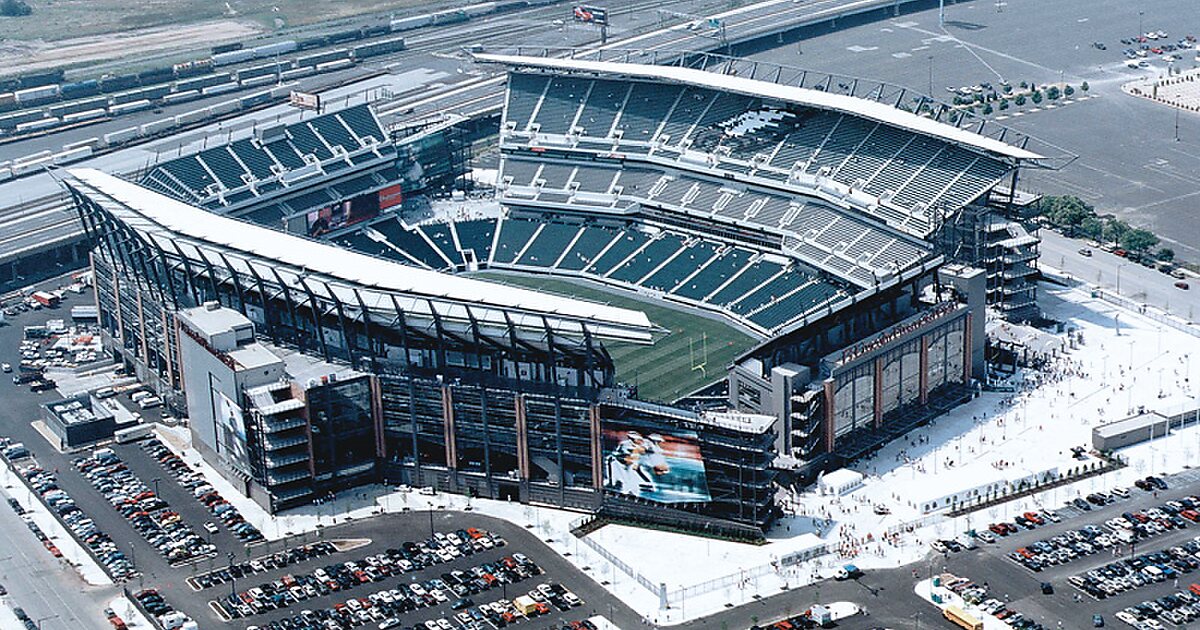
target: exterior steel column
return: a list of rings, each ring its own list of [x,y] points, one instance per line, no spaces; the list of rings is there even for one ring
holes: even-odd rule
[[[830,453],[833,452],[835,444],[835,429],[834,384],[834,379],[827,379],[824,384],[825,410],[825,450]]]
[[[135,284],[134,288],[136,299],[137,314],[140,333],[141,360],[144,366],[148,369],[150,368],[149,361],[149,353],[147,341],[147,336],[143,304],[142,291],[140,287]]]
[[[929,335],[922,335],[920,339],[920,353],[919,357],[920,363],[919,401],[923,405],[927,404],[928,400],[929,386],[928,370],[929,366]]]
[[[524,394],[519,394],[514,397],[515,405],[517,462],[521,480],[528,481],[530,477],[530,467],[528,447],[526,405]]]
[[[883,384],[883,356],[876,356],[874,363],[873,386],[873,423],[875,428],[882,427],[883,404],[882,406]],[[901,370],[903,370],[903,362],[901,358]],[[901,373],[901,381],[903,381],[903,373]]]
[[[603,488],[603,455],[601,447],[601,423],[599,405],[593,403],[589,408],[589,412],[593,485],[596,491],[600,492]]]
[[[963,356],[963,383],[968,385],[972,377],[972,348],[973,344],[972,333],[972,324],[974,313],[968,313],[965,318],[964,335],[964,342],[962,350]]]
[[[372,374],[369,378],[369,382],[371,391],[372,407],[371,411],[373,423],[375,427],[376,451],[377,456],[386,467],[387,453],[382,411],[383,409],[381,385],[378,375]]]
[[[457,455],[456,451],[454,417],[453,400],[453,393],[449,386],[444,385],[441,387],[442,393],[442,400],[444,431],[446,466],[452,470],[456,470]]]

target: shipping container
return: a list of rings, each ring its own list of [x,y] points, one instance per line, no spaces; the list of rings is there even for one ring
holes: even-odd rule
[[[469,18],[465,11],[458,8],[432,13],[433,23],[439,25],[453,24],[467,21]]]
[[[25,110],[2,116],[0,116],[0,129],[13,129],[19,124],[42,119],[46,117],[45,111],[37,110]]]
[[[42,119],[21,123],[16,126],[16,132],[22,133],[52,128],[63,124],[60,118],[44,118]]]
[[[241,87],[245,88],[266,85],[276,82],[276,77],[273,75],[268,75],[266,76],[258,76],[245,79],[238,82]]]
[[[106,76],[101,79],[101,92],[110,93],[139,87],[140,83],[136,75],[132,74],[126,75],[110,75]]]
[[[256,47],[253,49],[255,54],[256,58],[270,57],[295,51],[298,45],[296,41],[292,40],[286,40]]]
[[[433,24],[433,17],[429,13],[420,15],[397,19],[390,22],[391,32],[399,32],[419,28]]]
[[[211,58],[213,66],[218,67],[242,62],[255,58],[253,50],[238,50],[214,55]]]
[[[319,64],[316,67],[316,72],[321,73],[335,71],[349,68],[354,66],[354,62],[349,59],[341,59]]]
[[[357,46],[353,50],[353,55],[355,59],[361,59],[403,51],[406,47],[404,37],[400,37]]]
[[[226,93],[238,89],[239,85],[235,82],[230,82],[206,87],[201,90],[201,94],[205,96]]]
[[[12,161],[13,166],[38,162],[43,162],[52,156],[52,152],[48,150],[44,150],[39,152],[22,156],[17,158]]]
[[[262,91],[240,98],[239,103],[241,109],[246,109],[270,102],[272,98],[270,91]]]
[[[239,100],[229,100],[214,105],[206,109],[205,112],[206,116],[211,117],[219,116],[237,111],[239,108]]]
[[[61,95],[66,99],[86,97],[96,95],[100,93],[101,87],[98,80],[88,80],[74,83],[67,83],[62,85],[60,91]]]
[[[187,90],[179,92],[175,92],[164,95],[162,99],[164,104],[172,104],[184,102],[199,98],[200,94],[199,90]]]
[[[348,58],[350,50],[343,48],[333,50],[300,57],[296,61],[297,67],[308,66],[314,66],[331,61]]]
[[[201,60],[196,60],[175,64],[173,68],[176,78],[181,79],[208,73],[212,68],[212,64],[211,59],[205,59]]]
[[[229,73],[216,73],[179,81],[174,84],[177,92],[192,90],[197,90],[214,85],[227,83],[232,80]]]
[[[206,111],[202,109],[194,110],[180,114],[174,117],[175,124],[180,126],[198,122],[204,119]]]
[[[58,85],[50,85],[48,86],[36,87],[19,90],[14,93],[15,100],[22,105],[26,105],[34,103],[42,103],[58,97],[60,89]]]
[[[21,88],[31,88],[63,83],[64,81],[64,72],[61,68],[56,70],[48,71],[23,75],[19,79],[19,84]]]
[[[137,75],[142,85],[151,85],[172,80],[174,77],[174,71],[173,67],[162,67],[140,72]]]
[[[302,67],[286,71],[281,76],[282,81],[289,81],[308,76],[310,76],[316,73],[315,67],[308,66],[306,67]]]
[[[352,30],[343,31],[333,33],[326,36],[327,43],[331,45],[350,41],[354,41],[362,38],[363,34],[361,29],[354,29]]]
[[[220,44],[211,48],[211,54],[214,55],[240,50],[244,48],[244,44],[240,42],[233,42],[231,43]]]
[[[87,139],[69,143],[63,145],[63,151],[68,151],[84,147],[87,147],[95,149],[102,145],[99,137],[93,137]]]
[[[46,109],[51,116],[56,116],[61,117],[66,115],[89,110],[105,108],[109,105],[109,101],[108,97],[100,96],[52,106]]]
[[[169,130],[173,128],[178,124],[177,120],[178,116],[173,118],[168,118],[155,121],[141,125],[139,129],[142,136],[152,136],[163,131]]]
[[[108,114],[107,110],[100,108],[69,114],[62,117],[63,124],[74,123],[106,117]]]
[[[327,42],[325,37],[317,37],[298,41],[297,44],[297,50],[306,50],[325,46]]]
[[[273,62],[267,64],[240,69],[235,74],[238,81],[264,76],[273,75],[277,73],[290,68],[290,64],[277,64]]]
[[[126,114],[153,108],[152,101],[145,99],[121,104],[114,104],[109,109],[109,113],[114,116]]]
[[[363,34],[364,38],[368,38],[377,37],[389,34],[391,32],[390,25],[386,24],[369,26],[363,28]]]
[[[116,146],[130,140],[138,138],[140,135],[139,127],[131,127],[125,129],[109,133],[103,136],[103,141],[105,146],[110,147]]]
[[[496,12],[497,6],[497,2],[487,2],[464,7],[462,10],[467,16],[472,18],[490,14]]]
[[[52,162],[57,165],[66,164],[92,156],[93,150],[91,147],[82,147],[66,151],[61,152],[52,156]]]

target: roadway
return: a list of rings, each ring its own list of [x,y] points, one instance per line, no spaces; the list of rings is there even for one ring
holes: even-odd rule
[[[1064,271],[1079,279],[1117,292],[1130,299],[1141,303],[1153,305],[1192,321],[1200,311],[1200,280],[1192,275],[1184,281],[1190,286],[1187,290],[1176,287],[1177,278],[1092,246],[1081,240],[1066,237],[1052,230],[1042,230],[1039,234],[1042,239],[1041,250],[1041,264]],[[1092,252],[1091,256],[1084,256],[1078,251],[1085,248]]]
[[[41,625],[42,630],[103,630],[111,627],[100,613],[120,592],[119,588],[111,585],[102,587],[89,585],[73,569],[47,552],[25,524],[7,504],[8,493],[25,491],[24,486],[13,486],[0,492],[0,560],[0,582],[8,591],[6,598],[9,605],[22,608],[34,620],[45,619]]]

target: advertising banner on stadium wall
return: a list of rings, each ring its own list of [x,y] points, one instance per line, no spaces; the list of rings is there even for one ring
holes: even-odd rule
[[[706,473],[697,433],[683,430],[662,430],[605,421],[602,431],[603,471],[603,486],[607,490],[665,504],[706,502],[711,500],[706,480]]]
[[[308,212],[308,235],[313,237],[322,235],[354,224],[375,217],[379,211],[379,196],[375,194],[367,194]]]
[[[215,392],[218,397],[218,423],[220,444],[225,451],[222,455],[243,473],[249,473],[250,469],[244,417],[242,408],[235,402],[223,393]]]
[[[379,210],[382,211],[402,204],[403,200],[403,190],[401,185],[396,184],[380,190],[378,194]]]

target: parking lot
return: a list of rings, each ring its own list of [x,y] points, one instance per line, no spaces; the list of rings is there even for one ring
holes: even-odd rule
[[[283,542],[266,543],[223,498],[213,494],[196,472],[153,440],[106,445],[97,458],[95,449],[70,455],[56,451],[29,423],[40,416],[39,404],[58,398],[53,391],[36,392],[0,378],[0,396],[6,400],[0,433],[27,451],[17,465],[38,467],[33,483],[42,483],[51,505],[66,506],[67,516],[79,526],[80,538],[99,557],[109,560],[109,569],[158,614],[184,613],[208,628],[233,617],[211,603],[267,584],[292,580],[350,562],[363,568],[386,557],[403,556],[406,541],[418,546],[459,532],[486,531],[491,548],[474,538],[480,548],[407,571],[402,570],[353,588],[323,593],[313,584],[314,596],[296,597],[282,605],[235,618],[238,627],[357,627],[369,618],[372,627],[394,618],[397,627],[441,628],[565,625],[601,613],[633,626],[641,619],[592,580],[545,547],[528,529],[479,515],[450,512],[409,512],[338,525]],[[18,362],[24,327],[64,316],[62,308],[19,313],[0,329],[0,361]],[[257,560],[262,570],[195,589],[196,578]],[[280,562],[265,563],[261,560],[295,548],[342,540],[334,550]],[[127,390],[112,393],[125,407],[140,412]],[[523,577],[505,562],[537,568]],[[353,622],[340,611],[357,607],[366,617],[355,612]],[[300,619],[303,609],[326,618]],[[148,407],[142,414],[153,419],[159,410]],[[424,589],[431,602],[413,592],[414,587]],[[533,604],[519,607],[513,601],[523,597]],[[408,611],[399,594],[413,604]],[[492,585],[483,589],[475,579]],[[445,601],[431,591],[438,589]]]
[[[1096,492],[1097,503],[1080,496],[1087,508],[1071,504],[1050,512],[1059,519],[1051,520],[1041,511],[1042,525],[1021,516],[1029,526],[1018,525],[1014,519],[988,525],[1012,525],[1008,535],[990,534],[994,542],[980,544],[976,550],[931,555],[928,566],[952,571],[990,588],[990,597],[1023,619],[1052,628],[1061,620],[1065,627],[1092,627],[1093,615],[1100,614],[1107,626],[1118,627],[1125,625],[1116,613],[1136,614],[1137,627],[1177,627],[1169,615],[1154,613],[1154,607],[1167,608],[1158,599],[1173,595],[1177,598],[1163,603],[1180,608],[1193,605],[1186,601],[1191,582],[1200,582],[1200,559],[1187,547],[1200,547],[1195,539],[1200,533],[1188,512],[1200,488],[1200,471],[1190,469],[1179,474],[1161,478],[1166,487],[1122,488],[1128,499],[1119,492]],[[1121,576],[1115,566],[1141,556],[1141,566],[1158,565],[1172,570],[1157,581],[1138,570],[1140,577],[1135,578],[1131,567]],[[1092,584],[1102,595],[1094,595],[1079,584]],[[1127,542],[1118,533],[1127,531],[1132,538]],[[1028,560],[1037,560],[1036,569],[1029,566]],[[1126,583],[1112,581],[1122,576]]]

